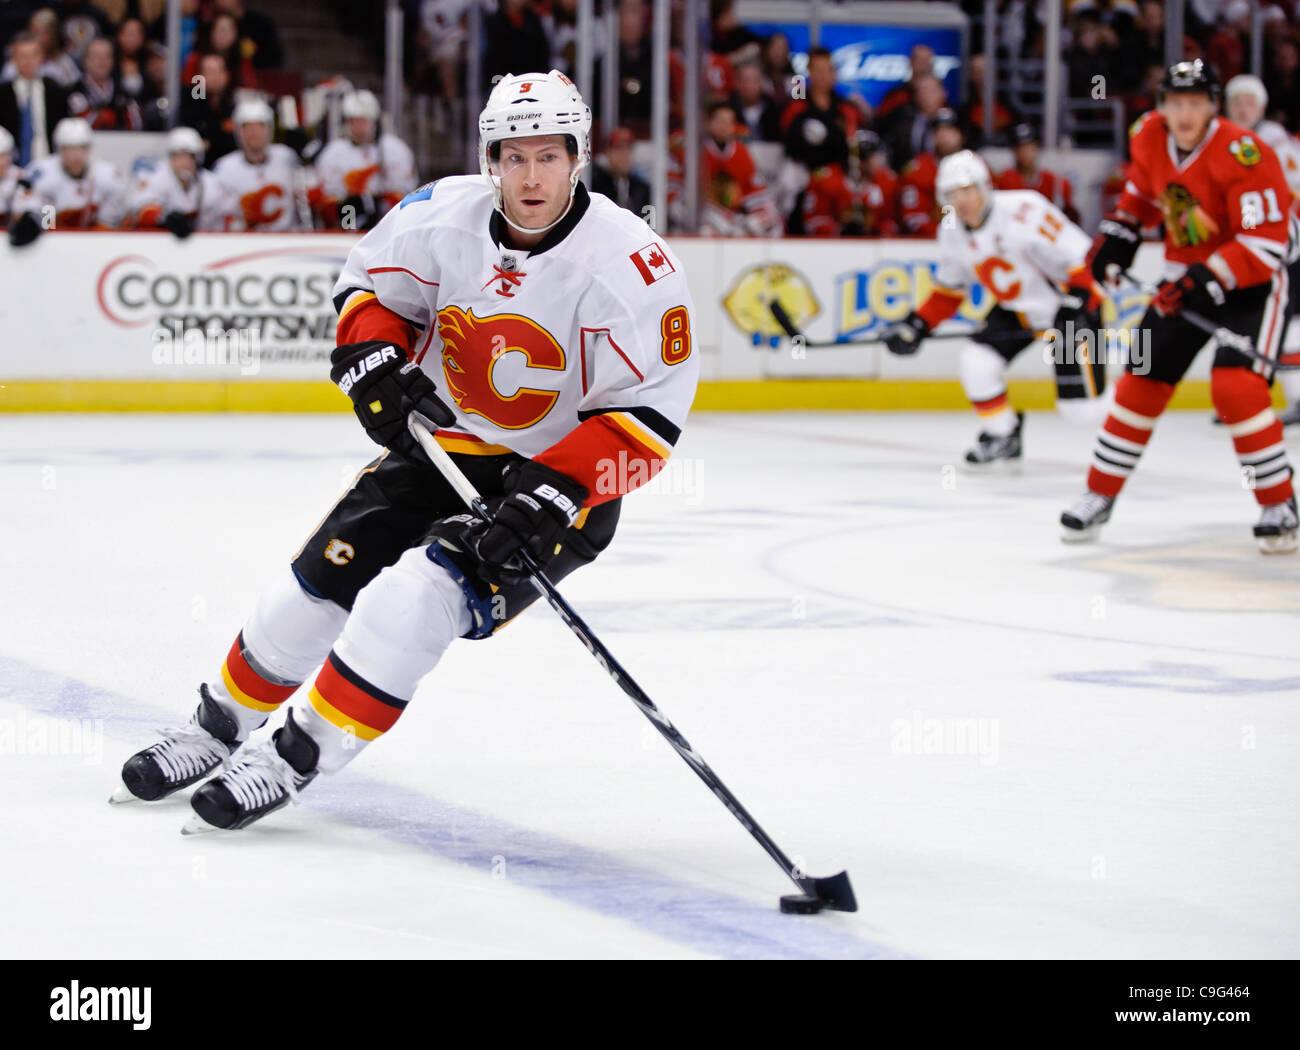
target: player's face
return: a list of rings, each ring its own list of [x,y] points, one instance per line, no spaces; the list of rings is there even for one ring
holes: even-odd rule
[[[1167,96],[1160,110],[1165,117],[1178,149],[1193,150],[1203,138],[1216,111],[1215,105],[1207,95],[1199,94],[1173,93]]]
[[[709,131],[711,136],[716,142],[724,144],[730,142],[734,136],[735,126],[734,115],[730,109],[720,108],[709,118]]]
[[[972,227],[978,224],[984,205],[984,197],[977,186],[963,186],[950,191],[947,198],[957,215],[964,225]]]
[[[74,178],[80,178],[85,172],[89,159],[90,149],[86,146],[65,146],[60,148],[60,157],[62,165],[67,174]]]
[[[170,163],[174,174],[184,182],[189,182],[194,176],[197,169],[196,157],[192,154],[182,151],[170,153]]]
[[[492,169],[500,176],[504,207],[512,221],[527,229],[539,229],[557,221],[568,207],[570,196],[570,177],[573,162],[569,154],[564,135],[549,135],[506,140],[501,143],[499,157]]]
[[[356,145],[367,145],[375,140],[375,129],[373,121],[365,117],[350,117],[348,121],[348,132],[351,139]]]
[[[1014,147],[1014,155],[1017,166],[1024,169],[1032,169],[1036,167],[1039,154],[1039,147],[1037,143],[1030,142],[1020,144]]]
[[[271,131],[270,126],[258,121],[246,123],[240,126],[240,134],[243,145],[246,150],[256,153],[260,152],[266,148],[270,141]]]
[[[1245,128],[1253,128],[1263,118],[1264,108],[1259,99],[1253,95],[1245,93],[1237,93],[1228,101],[1227,108],[1229,119]]]
[[[944,124],[935,129],[934,135],[936,152],[941,156],[947,156],[960,150],[963,145],[963,135],[959,128]]]

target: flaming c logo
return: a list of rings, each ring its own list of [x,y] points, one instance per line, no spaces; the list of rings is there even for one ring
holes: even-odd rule
[[[511,395],[504,395],[494,381],[493,372],[502,355],[512,352],[522,353],[529,367],[562,371],[565,367],[565,354],[551,334],[529,319],[515,314],[501,314],[482,318],[449,305],[438,313],[439,335],[443,342],[443,363],[449,391],[463,413],[479,415],[502,429],[518,430],[533,426],[547,415],[558,398],[558,392],[521,386]]]
[[[364,194],[371,178],[381,170],[380,165],[376,164],[347,172],[344,177],[344,185],[346,192],[350,195],[360,195]]]
[[[255,191],[244,195],[239,199],[245,223],[251,229],[259,225],[272,223],[283,213],[283,207],[276,207],[274,211],[267,211],[267,200],[272,197],[279,199],[282,197],[281,188],[272,182]]]

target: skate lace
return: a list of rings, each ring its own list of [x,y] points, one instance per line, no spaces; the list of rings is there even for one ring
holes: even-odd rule
[[[275,751],[273,743],[266,743],[248,751],[223,779],[223,783],[246,810],[258,809],[273,803],[283,794],[287,794],[294,803],[298,803],[298,788],[305,780]]]
[[[1086,492],[1076,500],[1069,512],[1081,520],[1086,520],[1107,507],[1110,502],[1109,498],[1092,492]]]
[[[227,747],[196,723],[189,723],[183,726],[160,730],[164,737],[152,750],[157,763],[169,780],[178,781],[190,778],[204,772],[216,761],[224,767],[230,764],[230,753]]]

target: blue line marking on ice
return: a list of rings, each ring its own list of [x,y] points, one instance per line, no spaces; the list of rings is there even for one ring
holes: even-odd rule
[[[816,917],[788,916],[777,911],[775,898],[765,904],[707,889],[542,832],[516,826],[491,816],[407,788],[345,771],[337,777],[320,777],[304,796],[304,805],[344,824],[366,829],[440,858],[469,866],[490,878],[493,857],[509,847],[508,878],[564,902],[632,925],[699,952],[731,959],[875,959],[907,957],[901,953],[854,935],[843,927],[854,920],[830,911]],[[0,655],[0,698],[52,718],[105,720],[105,735],[143,746],[163,723],[177,724],[189,712],[170,712],[91,684]],[[795,890],[773,871],[772,898]],[[715,804],[701,787],[700,805]],[[176,829],[160,826],[159,834],[176,833]]]

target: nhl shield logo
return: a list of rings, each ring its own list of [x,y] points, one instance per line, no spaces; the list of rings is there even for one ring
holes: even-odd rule
[[[633,253],[629,257],[640,273],[646,285],[650,285],[676,271],[664,250],[656,243],[652,243]]]

